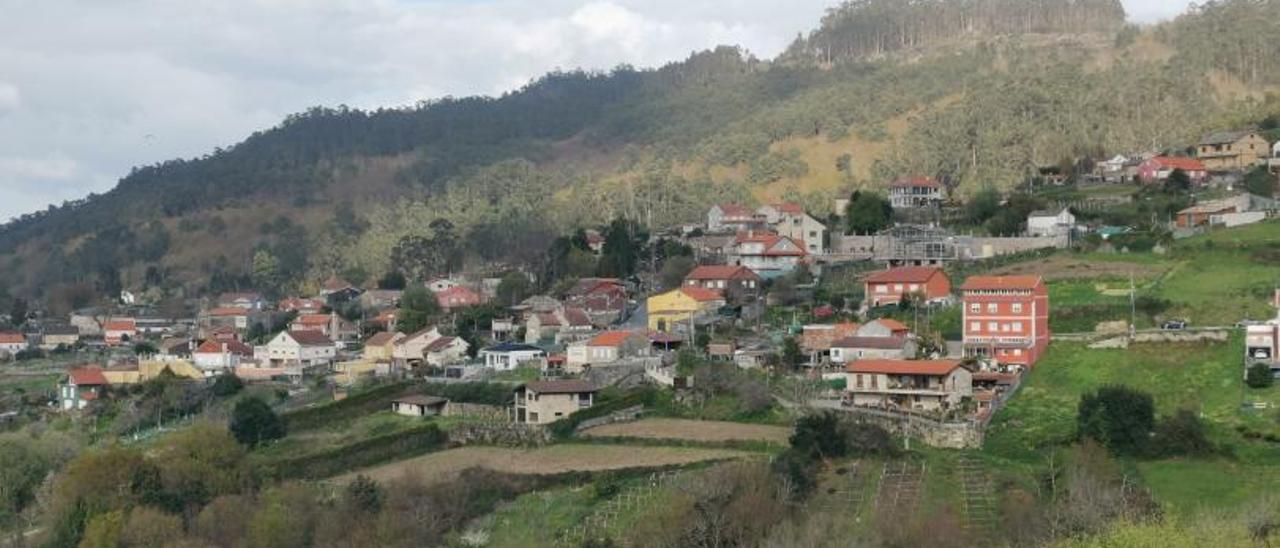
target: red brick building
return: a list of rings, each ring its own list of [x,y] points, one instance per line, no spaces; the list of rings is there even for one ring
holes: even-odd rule
[[[1048,291],[1040,276],[976,276],[968,278],[961,288],[963,296],[963,343],[966,356],[992,357],[1002,364],[1033,366],[1047,348],[1050,337]]]
[[[949,279],[941,269],[921,266],[911,266],[890,269],[874,273],[865,280],[865,299],[869,307],[892,305],[899,303],[906,294],[922,294],[927,302],[942,301],[948,299],[951,293],[951,284]]]

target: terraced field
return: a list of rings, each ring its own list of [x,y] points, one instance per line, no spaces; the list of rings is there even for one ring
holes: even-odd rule
[[[786,444],[791,433],[791,429],[787,427],[727,422],[656,418],[631,422],[610,424],[589,429],[581,434],[586,437],[627,438],[678,440],[701,442],[720,442],[755,441],[782,444]]]

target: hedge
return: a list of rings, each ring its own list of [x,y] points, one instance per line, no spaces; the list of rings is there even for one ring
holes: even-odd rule
[[[622,397],[598,404],[584,410],[576,412],[563,419],[550,423],[549,428],[555,438],[562,439],[572,437],[578,425],[587,420],[603,417],[618,411],[640,405],[653,406],[657,392],[654,388],[646,388],[639,391],[628,394]]]
[[[393,460],[399,460],[425,454],[444,447],[448,442],[448,434],[433,422],[411,429],[365,440],[333,449],[292,458],[275,460],[266,465],[268,475],[278,479],[313,479],[326,478],[355,469],[371,466]]]
[[[510,405],[513,400],[514,385],[498,383],[474,382],[467,383],[429,383],[422,389],[422,393],[433,396],[443,397],[455,402],[504,406]]]
[[[376,387],[360,393],[349,396],[342,400],[289,412],[282,414],[289,432],[302,431],[322,427],[334,422],[374,412],[388,407],[391,400],[409,393],[414,385],[413,381],[400,381]]]

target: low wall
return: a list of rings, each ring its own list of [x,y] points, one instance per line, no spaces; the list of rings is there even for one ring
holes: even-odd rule
[[[982,427],[975,421],[949,422],[907,413],[902,413],[866,408],[841,406],[837,401],[825,405],[817,406],[816,409],[838,411],[849,415],[859,422],[877,425],[896,435],[914,438],[934,447],[954,449],[973,449],[982,447],[984,439]]]
[[[502,407],[490,405],[469,403],[455,402],[450,401],[445,408],[444,416],[455,417],[463,417],[487,420],[492,420],[505,421],[510,417],[507,409]]]
[[[546,445],[552,441],[551,431],[540,425],[493,421],[480,423],[466,423],[455,426],[450,429],[448,434],[449,442],[454,445],[494,445],[512,447],[536,447]]]
[[[608,424],[623,422],[629,422],[637,420],[644,412],[644,405],[638,405],[632,407],[620,410],[604,416],[582,421],[576,426],[575,431],[579,432],[591,428]]]

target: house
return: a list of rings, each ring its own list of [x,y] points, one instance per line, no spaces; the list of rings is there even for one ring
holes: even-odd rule
[[[483,297],[478,293],[465,286],[459,285],[436,293],[435,296],[440,307],[447,311],[452,311],[457,309],[477,306],[483,303]]]
[[[720,293],[699,287],[687,286],[649,297],[647,301],[648,328],[653,331],[668,332],[688,330],[692,324],[715,314],[727,302]]]
[[[79,342],[80,338],[80,332],[78,328],[72,325],[47,325],[42,328],[40,347],[45,350],[54,350],[60,347],[69,348],[76,346]]]
[[[1095,175],[1104,182],[1113,183],[1122,183],[1127,181],[1126,167],[1130,164],[1130,159],[1123,155],[1117,155],[1109,159],[1099,162],[1095,166]]]
[[[803,241],[806,245],[806,251],[812,255],[820,255],[826,252],[825,243],[827,230],[824,224],[815,219],[807,213],[801,205],[793,203],[782,203],[763,206],[757,210],[757,214],[765,219],[766,224],[776,233],[798,242]]]
[[[874,359],[852,361],[846,367],[846,398],[853,406],[932,412],[954,408],[973,395],[972,373],[957,360],[931,360],[925,361]]]
[[[812,363],[820,363],[828,357],[833,343],[840,339],[855,336],[861,325],[856,323],[838,323],[836,324],[827,324],[807,325],[803,326],[800,342],[801,349],[808,354]]]
[[[392,411],[397,414],[414,417],[422,417],[443,415],[450,400],[445,398],[421,395],[413,395],[394,399],[392,403]]]
[[[66,379],[59,385],[59,407],[64,410],[77,410],[85,408],[89,403],[96,400],[105,395],[105,390],[108,384],[101,368],[96,366],[88,366],[69,370]]]
[[[562,308],[563,304],[555,298],[545,295],[536,295],[527,298],[518,305],[511,307],[512,310],[526,315],[531,314],[554,312]]]
[[[902,323],[891,318],[882,318],[867,323],[859,327],[855,335],[858,337],[866,337],[887,338],[891,337],[902,338],[906,338],[911,336],[911,331],[909,327]]]
[[[1076,218],[1069,208],[1064,208],[1056,213],[1052,211],[1035,211],[1029,214],[1027,220],[1027,230],[1029,235],[1034,237],[1053,236],[1070,236],[1076,227]]]
[[[602,255],[606,239],[598,230],[592,229],[586,229],[584,232],[584,236],[588,247],[594,255]]]
[[[515,422],[527,424],[548,424],[567,417],[576,412],[593,406],[594,395],[597,390],[584,380],[549,380],[529,382],[514,389],[515,401]]]
[[[402,366],[414,367],[425,363],[426,349],[430,344],[443,336],[436,327],[429,327],[408,335],[402,335],[392,343],[391,357],[394,362]]]
[[[152,358],[158,361],[177,361],[190,359],[196,346],[192,339],[184,336],[177,336],[173,337],[165,337],[156,344],[157,354]],[[225,340],[223,339],[212,338],[208,340]],[[235,339],[224,339],[227,340],[237,340]]]
[[[807,255],[806,244],[802,241],[797,241],[790,238],[769,232],[759,231],[746,231],[738,234],[729,257],[731,263],[746,267],[761,277],[767,279],[776,278],[794,271],[804,260]]]
[[[307,331],[286,331],[279,334],[266,344],[261,354],[255,357],[272,367],[284,367],[289,377],[300,378],[318,370],[327,370],[336,358],[336,344],[319,331]]]
[[[219,306],[202,312],[197,321],[203,332],[207,333],[214,329],[222,327],[228,327],[237,331],[243,332],[247,330],[251,324],[251,318],[252,310],[244,307],[223,307]]]
[[[591,317],[587,312],[579,308],[562,307],[550,312],[545,312],[530,314],[527,318],[525,324],[526,331],[525,342],[529,344],[535,344],[545,342],[557,344],[563,344],[583,340],[590,337],[594,327]]]
[[[889,199],[893,209],[907,209],[929,207],[937,205],[944,201],[944,186],[936,180],[930,177],[916,176],[896,180],[889,184]]]
[[[318,296],[323,299],[328,303],[335,303],[346,302],[356,298],[363,292],[360,288],[341,278],[336,276],[332,276],[324,282],[321,286]]]
[[[1274,377],[1280,378],[1280,321],[1274,321],[1267,324],[1247,326],[1245,343],[1246,375],[1248,367],[1258,364],[1268,365]]]
[[[1249,169],[1266,159],[1270,151],[1270,143],[1255,130],[1244,130],[1213,133],[1204,137],[1197,147],[1197,157],[1209,171],[1239,171]]]
[[[1003,365],[1033,366],[1047,348],[1050,339],[1048,291],[1040,276],[975,276],[969,278],[961,288],[963,304],[962,311],[963,346],[965,356],[992,359]]]
[[[833,342],[830,348],[830,362],[837,364],[845,364],[856,360],[873,359],[889,359],[898,360],[914,358],[916,351],[916,344],[911,339],[904,337],[846,337]]]
[[[262,294],[254,292],[230,292],[222,293],[217,299],[216,306],[222,308],[238,308],[256,311],[261,311],[267,309],[267,304],[265,299]]]
[[[109,346],[121,346],[129,343],[137,337],[137,328],[136,321],[132,318],[114,318],[108,320],[103,327],[104,342]]]
[[[610,278],[586,278],[578,280],[566,293],[564,298],[566,305],[583,310],[589,317],[591,322],[594,326],[603,327],[614,324],[621,319],[626,310],[628,300],[626,289],[621,280]]]
[[[883,306],[896,305],[909,295],[918,295],[927,303],[945,302],[951,299],[951,284],[949,278],[940,268],[924,266],[906,266],[877,272],[867,277],[864,283],[866,306],[871,308]]]
[[[0,332],[0,357],[6,356],[11,357],[28,348],[28,342],[24,334],[16,332]]]
[[[1193,183],[1202,183],[1208,176],[1208,169],[1200,160],[1182,157],[1156,156],[1145,161],[1138,167],[1138,179],[1144,184],[1148,184],[1166,181],[1175,170],[1180,170],[1186,174]]]
[[[375,289],[367,291],[360,295],[359,301],[362,308],[366,310],[382,310],[397,307],[404,292],[400,290],[391,290]]]
[[[535,346],[511,342],[505,342],[492,347],[481,350],[480,356],[486,367],[501,371],[513,370],[525,364],[540,363],[548,356],[545,351]]]
[[[328,314],[311,314],[298,316],[290,325],[290,330],[297,331],[317,331],[334,341],[345,343],[351,343],[359,340],[360,330],[351,322],[334,313]]]
[[[1280,140],[1273,145],[1270,159],[1268,161],[1269,168],[1274,172],[1280,172]]]
[[[758,228],[764,226],[764,219],[751,209],[739,204],[718,204],[711,207],[707,215],[707,228],[709,232],[735,232]]]
[[[1265,220],[1268,214],[1264,211],[1253,211],[1253,197],[1247,193],[1231,197],[1204,202],[1177,212],[1175,219],[1175,227],[1185,229],[1203,226],[1220,226],[1231,227]]]
[[[588,367],[606,365],[625,359],[650,355],[651,341],[646,335],[631,331],[608,331],[599,334],[586,341],[581,341],[568,347],[567,364],[567,372],[577,372]]]
[[[739,303],[755,301],[763,292],[763,280],[756,274],[746,267],[735,265],[705,265],[697,267],[686,276],[683,285],[703,288],[721,293],[728,301]]]
[[[180,379],[191,380],[204,380],[208,377],[205,372],[197,368],[193,363],[183,360],[167,362],[163,361],[146,360],[133,364],[124,364],[109,367],[101,370],[109,386],[116,386],[137,385],[157,378],[163,374],[170,374]]]
[[[442,366],[456,364],[467,361],[470,344],[460,337],[444,336],[432,341],[424,350],[424,359],[427,364],[433,366]]]
[[[391,332],[397,331],[398,325],[398,319],[399,313],[398,309],[388,309],[380,312],[374,318],[367,320],[367,325]]]
[[[208,376],[212,376],[227,371],[234,371],[240,364],[241,360],[252,358],[254,354],[254,349],[246,344],[236,341],[222,341],[208,340],[195,349],[191,354],[194,365]]]
[[[438,294],[463,285],[462,282],[451,278],[433,278],[425,283],[426,288],[434,294]]]
[[[281,312],[296,312],[300,315],[315,314],[321,313],[328,303],[320,299],[304,298],[289,298],[279,303],[278,308]]]
[[[370,337],[365,343],[363,349],[363,357],[366,361],[379,362],[390,362],[393,358],[393,352],[396,344],[405,338],[405,335],[397,332],[379,332]]]

